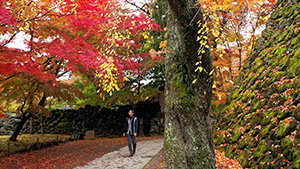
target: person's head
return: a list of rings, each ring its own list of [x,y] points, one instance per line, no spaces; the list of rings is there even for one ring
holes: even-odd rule
[[[134,113],[134,110],[129,110],[128,114],[129,114],[130,117],[133,117]]]

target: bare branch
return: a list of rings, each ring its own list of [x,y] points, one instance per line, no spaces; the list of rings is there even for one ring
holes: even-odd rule
[[[20,31],[18,31],[12,35],[9,39],[2,44],[0,44],[4,46],[11,42],[14,38]]]
[[[146,6],[150,6],[147,4],[145,4],[141,7],[137,5],[135,4],[137,3],[129,2],[129,0],[125,0],[125,2],[131,5],[144,12],[148,15],[150,15],[150,12],[144,9],[143,7]]]

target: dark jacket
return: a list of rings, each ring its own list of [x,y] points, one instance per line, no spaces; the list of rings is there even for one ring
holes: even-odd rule
[[[127,117],[124,125],[124,133],[127,134],[134,135],[134,133],[138,133],[138,119],[134,116],[132,117]],[[130,125],[131,127],[131,128],[129,127]]]

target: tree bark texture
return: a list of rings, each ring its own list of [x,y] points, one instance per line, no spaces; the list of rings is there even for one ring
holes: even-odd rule
[[[165,128],[165,137],[164,144],[166,152],[166,168],[173,168],[190,169],[197,168],[205,169],[208,168],[215,168],[215,158],[213,141],[212,137],[210,104],[211,98],[213,79],[209,74],[213,69],[212,61],[209,49],[205,49],[206,51],[202,56],[202,66],[205,71],[199,72],[195,72],[197,66],[194,64],[199,61],[198,52],[200,44],[197,40],[198,32],[199,28],[197,22],[203,20],[203,14],[200,6],[195,6],[198,0],[168,0],[169,5],[168,22],[168,31],[167,48],[168,52],[166,58],[166,83],[165,90],[166,100],[165,111],[166,115]],[[196,83],[192,85],[193,79],[197,79]]]
[[[35,112],[24,111],[26,112],[22,113],[21,120],[17,125],[15,128],[13,133],[9,139],[11,141],[17,141],[17,138],[21,131],[25,123],[33,116],[34,116]],[[45,94],[46,93],[44,93],[39,103],[37,104],[40,106],[45,106],[46,98],[47,98]]]
[[[34,134],[35,130],[35,127],[34,122],[35,116],[31,116],[30,121],[30,134]]]

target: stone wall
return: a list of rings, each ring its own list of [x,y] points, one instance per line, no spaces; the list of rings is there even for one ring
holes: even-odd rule
[[[7,114],[4,114],[8,117],[6,118],[0,118],[0,135],[11,135],[13,131],[14,125],[17,119],[15,119],[15,116],[11,116]]]
[[[79,108],[78,110],[69,109],[71,110],[55,110],[51,112],[50,116],[44,117],[42,121],[40,115],[35,115],[35,133],[39,133],[56,134],[62,134],[79,135],[85,134],[85,131],[92,130],[94,131],[96,135],[108,136],[111,135],[121,135],[123,131],[125,119],[128,115],[128,111],[131,109],[135,110],[135,116],[143,123],[138,126],[143,130],[138,133],[141,135],[150,135],[150,130],[152,135],[163,134],[163,123],[158,123],[157,121],[164,122],[159,118],[163,118],[162,113],[160,113],[160,107],[158,102],[152,102],[148,101],[146,102],[140,102],[133,106],[123,106],[116,109],[112,109],[102,108],[102,110],[100,106],[87,106],[83,108]],[[28,121],[24,126],[22,133],[29,133],[30,130]],[[12,125],[13,117],[9,117],[8,119],[11,119],[9,124],[10,128],[7,129],[12,129]],[[12,132],[8,130],[6,133],[0,133],[1,134],[8,134]]]
[[[262,32],[262,36],[258,39],[254,50],[250,56],[238,78],[231,100],[226,108],[218,113],[214,136],[217,147],[226,151],[226,155],[232,158],[237,158],[244,168],[300,168],[300,67],[300,2],[295,0],[279,0],[276,6],[276,10],[273,12],[269,21],[266,25],[266,29]]]

